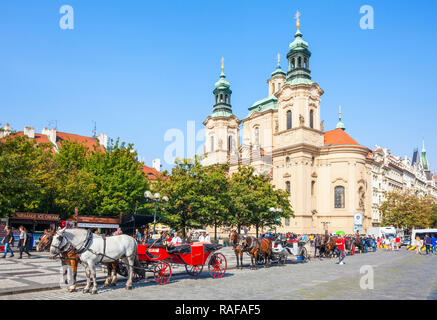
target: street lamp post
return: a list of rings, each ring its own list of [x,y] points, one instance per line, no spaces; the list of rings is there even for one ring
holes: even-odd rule
[[[274,214],[275,220],[275,234],[277,233],[276,224],[277,221],[276,220],[277,213],[282,213],[282,208],[277,208],[271,207],[269,210],[270,212]]]
[[[154,218],[153,231],[154,235],[156,232],[156,221],[157,207],[159,200],[160,202],[161,197],[160,193],[155,193],[154,195],[150,192],[152,191],[146,191],[144,194],[145,198],[152,201],[156,201],[155,202]],[[165,197],[162,197],[162,201],[167,202],[169,200],[167,196],[163,196]]]

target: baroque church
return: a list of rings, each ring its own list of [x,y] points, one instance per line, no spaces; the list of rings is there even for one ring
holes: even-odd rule
[[[342,230],[349,234],[357,230],[364,232],[371,225],[371,177],[372,163],[371,150],[361,145],[348,134],[341,120],[341,110],[338,124],[334,130],[325,131],[320,115],[321,99],[324,92],[312,78],[310,68],[311,51],[300,30],[299,13],[297,13],[297,31],[287,53],[288,72],[281,69],[279,57],[277,67],[267,81],[268,87],[268,96],[249,107],[247,116],[241,120],[232,112],[231,97],[232,93],[230,84],[226,79],[222,58],[222,69],[219,81],[215,84],[214,97],[215,101],[211,114],[204,120],[206,141],[204,148],[204,165],[227,162],[230,166],[230,174],[238,170],[238,166],[253,166],[257,172],[270,175],[276,188],[281,188],[290,192],[290,201],[296,218],[282,220],[282,225],[277,228],[278,232],[306,233]],[[241,124],[243,132],[242,146],[239,142]]]

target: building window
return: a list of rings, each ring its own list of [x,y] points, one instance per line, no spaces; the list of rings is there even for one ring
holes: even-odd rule
[[[220,102],[223,102],[223,94],[220,94]]]
[[[232,151],[232,136],[229,136],[228,139],[228,151]]]
[[[311,186],[311,196],[314,196],[315,192],[315,181],[312,181]]]
[[[314,118],[313,120],[314,117],[314,113],[312,109],[310,112],[310,128],[314,128],[314,123],[313,125],[314,121],[313,122]]]
[[[254,138],[255,144],[259,145],[260,144],[260,140],[259,127],[255,127],[255,136]]]
[[[291,195],[291,185],[290,181],[286,181],[286,191],[290,193]]]
[[[290,167],[290,162],[291,164],[290,160],[290,157],[286,157],[286,166],[287,168]]]
[[[275,85],[273,82],[272,85],[273,93],[275,93]]]
[[[345,208],[345,188],[342,186],[336,186],[334,190],[334,196],[335,208]]]
[[[211,152],[214,152],[214,136],[211,136]]]
[[[290,224],[290,218],[288,217],[286,218],[285,219],[285,226],[289,226]]]
[[[286,115],[287,121],[287,130],[292,129],[292,114],[291,110],[288,110]]]

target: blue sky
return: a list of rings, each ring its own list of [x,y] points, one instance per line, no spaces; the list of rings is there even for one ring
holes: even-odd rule
[[[169,143],[164,141],[165,132],[173,127],[186,132],[188,121],[196,121],[196,131],[203,128],[202,123],[212,110],[214,84],[219,78],[221,57],[225,56],[225,72],[231,84],[233,112],[241,119],[247,115],[247,110],[254,102],[267,96],[267,78],[275,68],[277,52],[283,57],[282,66],[286,69],[285,54],[296,30],[294,16],[297,9],[302,13],[301,30],[312,51],[311,64],[312,77],[326,93],[322,96],[321,114],[327,130],[334,128],[337,121],[338,104],[342,104],[343,120],[349,134],[363,145],[373,149],[376,144],[389,148],[396,155],[412,157],[413,148],[420,147],[424,137],[431,168],[437,171],[436,106],[436,56],[437,44],[436,1],[369,1],[359,0],[263,1],[234,0],[212,1],[159,1],[47,0],[43,1],[1,0],[0,5],[0,123],[9,122],[14,129],[21,130],[27,125],[34,126],[37,132],[56,119],[59,131],[91,135],[96,120],[97,132],[132,143],[149,166],[154,158],[162,158]],[[63,30],[59,27],[60,7],[66,3],[74,8],[74,30]],[[373,5],[375,16],[375,30],[362,30],[359,25],[362,5]],[[172,167],[164,162],[164,170]]]

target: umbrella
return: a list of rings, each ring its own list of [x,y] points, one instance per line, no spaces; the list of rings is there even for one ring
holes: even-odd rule
[[[345,232],[343,231],[337,231],[336,234],[338,235],[342,234],[345,235]]]

